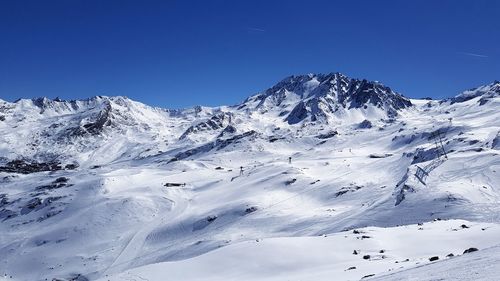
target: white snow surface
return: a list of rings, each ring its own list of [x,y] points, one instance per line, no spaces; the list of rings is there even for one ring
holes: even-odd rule
[[[450,220],[426,223],[421,226],[411,225],[388,228],[371,227],[358,229],[359,235],[349,231],[314,237],[282,237],[243,242],[218,249],[203,255],[186,260],[158,263],[128,270],[118,275],[100,280],[238,280],[355,280],[381,275],[380,280],[424,280],[436,280],[437,276],[453,277],[453,280],[475,280],[481,273],[470,269],[457,271],[457,263],[463,266],[462,260],[475,260],[483,258],[477,252],[464,254],[471,241],[498,261],[498,250],[489,248],[497,243],[500,228],[498,224],[471,224],[467,221]],[[414,273],[431,267],[440,261],[429,261],[429,257],[436,257],[456,267],[452,270],[439,270],[431,278],[426,270],[424,274]],[[483,261],[481,269],[496,267]],[[470,228],[466,230],[460,228],[464,223]],[[468,273],[462,276],[464,270]]]
[[[444,101],[410,100],[413,105],[398,110],[395,116],[385,111],[390,101],[385,101],[383,106],[368,103],[355,108],[330,100],[338,94],[333,87],[325,97],[317,89],[324,86],[315,75],[307,75],[300,86],[289,87],[259,102],[257,94],[239,105],[171,110],[150,107],[123,97],[97,97],[80,101],[65,101],[45,99],[22,100],[12,103],[0,100],[0,169],[8,167],[16,160],[26,163],[50,163],[60,166],[49,171],[22,173],[4,170],[0,174],[0,275],[10,280],[366,280],[494,280],[500,273],[497,264],[500,258],[500,112],[499,82],[487,85]],[[308,108],[307,115],[322,112],[324,118],[306,118],[292,125],[285,118],[299,103],[320,96],[319,106],[332,105],[326,109]],[[420,168],[428,174],[421,181],[415,175]],[[471,246],[479,251],[463,254]],[[383,98],[391,99],[391,92]]]

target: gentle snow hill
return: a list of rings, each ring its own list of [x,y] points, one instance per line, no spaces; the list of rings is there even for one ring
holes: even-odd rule
[[[130,280],[220,280],[330,280],[358,280],[374,276],[383,276],[379,280],[405,280],[406,272],[428,272],[430,267],[439,268],[444,263],[452,266],[463,265],[463,260],[474,260],[480,257],[476,253],[463,253],[473,244],[485,250],[498,243],[497,238],[500,233],[500,224],[471,224],[466,221],[452,220],[426,223],[421,226],[411,225],[389,228],[378,228],[370,227],[347,232],[341,232],[326,236],[310,237],[288,237],[265,239],[244,242],[219,249],[191,259],[153,264],[129,270],[116,276],[100,279],[113,281]],[[452,271],[436,270],[432,276],[434,281],[441,277],[473,277],[465,280],[474,280],[481,273],[469,271],[466,275],[461,276]],[[408,280],[418,280],[429,277],[421,273],[412,273]],[[485,264],[483,259],[479,268],[492,270],[495,266]],[[467,230],[460,225],[469,225]],[[428,259],[437,257],[437,262]],[[413,268],[405,271],[404,268]]]
[[[500,261],[500,246],[494,246],[471,254],[464,255],[441,262],[417,266],[417,267],[389,274],[372,280],[399,281],[412,281],[416,280],[423,281],[448,280],[453,280],[466,281],[471,280],[494,281],[498,280],[498,265]]]
[[[39,99],[0,103],[0,275],[12,276],[14,280],[95,280],[108,277],[130,279],[127,272],[141,275],[156,272],[149,280],[168,280],[162,267],[195,280],[203,272],[218,280],[218,272],[209,272],[209,267],[220,266],[233,257],[246,260],[225,274],[225,278],[279,280],[291,269],[298,280],[316,280],[338,275],[341,280],[360,280],[364,275],[394,273],[399,279],[406,273],[424,274],[430,255],[459,254],[469,247],[477,247],[479,251],[470,255],[495,254],[497,229],[500,222],[500,112],[500,83],[496,82],[467,91],[454,98],[439,101],[408,99],[380,83],[348,78],[340,73],[291,76],[267,90],[250,97],[238,105],[171,110],[151,107],[124,97],[96,97],[79,101]],[[385,259],[364,261],[361,255],[351,255],[355,248],[378,257],[374,251],[387,250]],[[460,256],[440,263],[455,267],[471,259]],[[357,239],[352,230],[361,228],[374,237]],[[414,248],[433,237],[428,247]],[[258,256],[257,248],[269,254],[269,258]],[[306,255],[301,247],[315,249]],[[320,251],[345,247],[341,251]],[[353,263],[357,270],[346,270]],[[398,258],[411,260],[400,263]]]

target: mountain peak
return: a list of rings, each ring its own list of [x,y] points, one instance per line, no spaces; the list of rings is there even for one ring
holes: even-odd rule
[[[127,97],[123,96],[102,96],[98,95],[86,99],[70,100],[65,100],[58,97],[53,99],[45,97],[40,97],[28,99],[19,99],[14,101],[13,105],[24,109],[25,110],[30,110],[43,114],[60,114],[73,112],[77,112],[100,107],[105,107],[112,104],[126,107],[130,107],[134,102]]]
[[[285,120],[290,124],[295,124],[305,120],[316,121],[320,119],[329,120],[345,116],[347,112],[354,110],[361,111],[362,115],[371,115],[378,110],[377,117],[394,117],[399,110],[412,106],[410,100],[377,81],[370,81],[350,78],[342,73],[335,72],[327,74],[317,74],[295,75],[287,77],[262,93],[247,99],[246,104],[265,113],[278,107],[280,116],[285,116]]]
[[[496,80],[491,83],[467,90],[452,98],[447,99],[442,102],[449,101],[451,104],[465,102],[473,99],[477,97],[481,97],[478,102],[482,105],[492,98],[500,96],[500,81]]]

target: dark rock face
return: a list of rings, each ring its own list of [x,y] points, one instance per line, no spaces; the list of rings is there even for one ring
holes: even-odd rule
[[[22,208],[21,213],[23,215],[27,214],[34,210],[42,205],[42,201],[40,198],[36,197],[26,203],[26,205]]]
[[[33,141],[29,145],[34,147],[52,145],[68,145],[80,143],[85,143],[85,138],[91,138],[96,139],[104,135],[109,135],[113,132],[121,133],[131,127],[138,127],[142,130],[148,130],[148,123],[137,117],[141,115],[142,106],[137,106],[136,104],[125,97],[94,97],[89,99],[74,101],[65,101],[58,99],[51,100],[46,98],[33,99],[29,101],[23,100],[22,103],[33,103],[25,109],[32,112],[39,110],[39,114],[50,112],[63,118],[53,120],[52,124],[37,129],[33,135]],[[22,121],[26,119],[23,114],[13,115],[7,114],[7,118]],[[16,102],[9,105],[15,108],[23,105]],[[172,113],[168,110],[152,109],[159,112]],[[48,116],[41,116],[42,119]]]
[[[336,198],[343,195],[349,192],[354,192],[361,189],[364,186],[351,185],[350,186],[342,187],[339,191],[334,194]]]
[[[306,107],[303,101],[301,101],[290,113],[286,118],[285,120],[290,124],[296,124],[307,118],[309,114],[309,110]]]
[[[64,169],[69,170],[73,170],[77,168],[78,168],[79,165],[75,163],[71,164],[67,164],[64,168]]]
[[[257,135],[257,131],[252,130],[242,134],[236,135],[230,138],[224,139],[218,139],[214,142],[210,142],[201,146],[178,153],[174,157],[170,162],[184,159],[196,154],[211,151],[209,150],[215,149],[220,150],[224,148],[245,138],[250,137]]]
[[[37,212],[38,217],[36,221],[43,221],[63,211],[60,208],[66,203],[62,202],[54,205],[54,202],[59,201],[67,196],[58,196],[50,194],[53,190],[71,186],[69,183],[69,179],[65,177],[59,177],[48,184],[39,186],[27,195],[25,195],[14,200],[8,198],[7,194],[0,194],[0,220],[7,220],[13,218]],[[36,220],[32,219],[23,222],[23,224],[32,222]]]
[[[0,194],[0,207],[2,207],[9,204],[9,200],[7,196],[7,194]]]
[[[480,96],[482,98],[478,101],[479,105],[483,105],[493,98],[500,96],[500,81],[494,81],[493,83],[466,91],[455,97],[441,101],[444,102],[450,102],[450,104],[459,103],[465,102]]]
[[[7,209],[1,209],[0,212],[0,220],[4,221],[15,217],[18,215],[17,213],[11,210]]]
[[[441,155],[439,150],[435,148],[426,149],[418,148],[415,152],[413,159],[411,163],[412,164],[416,164],[432,160],[437,158]]]
[[[328,139],[333,137],[339,134],[338,133],[337,131],[333,131],[323,134],[317,135],[316,138],[321,139]]]
[[[223,137],[234,134],[238,131],[237,130],[234,126],[230,125],[228,125],[218,136],[218,138]]]
[[[164,186],[167,187],[181,187],[187,185],[184,183],[174,183],[168,182],[170,183],[165,183]]]
[[[107,126],[111,125],[110,114],[111,110],[111,106],[112,105],[108,104],[105,109],[99,112],[95,121],[91,123],[88,123],[82,126],[87,130],[85,131],[89,132],[91,134],[96,135],[100,133],[103,129],[106,125]]]
[[[197,221],[193,223],[193,231],[197,231],[205,228],[213,222],[218,218],[216,215],[212,215]]]
[[[372,124],[369,120],[366,120],[362,121],[362,122],[358,124],[357,128],[362,129],[367,129],[372,128]]]
[[[380,108],[384,108],[384,107],[388,110],[389,116],[398,114],[395,111],[402,109],[412,106],[411,101],[403,97],[399,94],[394,92],[388,87],[376,82],[372,82],[365,80],[360,81],[356,79],[351,88],[355,92],[348,97],[352,97],[351,108],[359,108],[366,104],[370,104],[375,105]]]
[[[478,251],[478,249],[473,247],[472,247],[468,249],[467,249],[463,252],[464,254],[471,253],[477,251]]]
[[[71,134],[73,136],[81,136],[86,134],[97,135],[101,134],[103,132],[104,128],[112,125],[111,117],[112,107],[110,102],[106,100],[104,109],[98,112],[93,121],[85,124],[82,126],[75,129]]]
[[[258,210],[258,208],[254,206],[250,207],[246,209],[245,208],[245,213],[248,214],[252,213]]]
[[[499,149],[500,147],[500,133],[499,131],[494,139],[493,138],[492,145],[492,149]]]
[[[221,113],[216,114],[206,121],[199,123],[196,125],[190,127],[181,135],[179,139],[184,139],[191,134],[198,132],[213,130],[218,130],[223,128],[227,125],[229,125],[232,121],[233,115],[230,113],[225,112],[221,112]]]
[[[59,177],[54,181],[49,184],[45,185],[42,185],[35,188],[36,191],[47,191],[57,189],[68,186],[72,186],[69,184],[68,183],[69,179],[65,177]]]
[[[66,183],[70,180],[68,178],[64,177],[60,177],[58,178],[53,182],[56,183]]]
[[[51,279],[54,281],[89,281],[89,279],[83,275],[81,274],[73,274],[68,277],[62,279],[56,278]]]
[[[300,76],[290,76],[282,80],[272,87],[268,89],[262,94],[256,97],[259,102],[258,107],[262,107],[267,100],[271,100],[272,104],[279,107],[287,97],[287,92],[293,92],[299,94],[302,98],[308,89],[306,85],[313,77],[312,75],[302,75]]]
[[[25,215],[30,213],[33,211],[37,211],[50,205],[54,202],[59,200],[64,197],[60,196],[51,196],[42,200],[41,198],[37,197],[35,197],[31,199],[22,207],[20,215]],[[48,212],[43,219],[46,219],[60,212],[56,211],[51,211],[53,212]]]
[[[403,184],[405,182],[406,182],[407,176],[405,176],[402,181],[400,181],[397,186],[398,186],[401,184],[402,184],[402,185],[398,193],[397,194],[396,199],[395,206],[397,206],[405,199],[406,195],[406,193],[410,192],[414,192],[414,188],[406,184]],[[400,182],[404,182],[402,183]]]
[[[274,106],[280,106],[287,97],[288,93],[293,93],[301,99],[286,117],[284,120],[290,124],[296,124],[308,118],[313,122],[318,120],[325,119],[327,115],[334,113],[342,109],[347,109],[366,108],[371,105],[386,111],[388,117],[392,117],[397,115],[397,111],[412,106],[410,100],[393,91],[380,83],[364,80],[352,79],[339,73],[292,76],[286,78],[274,86],[255,98],[259,103],[256,108],[262,107],[266,101]]]
[[[383,154],[371,154],[370,153],[369,158],[379,159],[380,158],[386,158],[391,156],[394,155],[390,153],[387,153]]]

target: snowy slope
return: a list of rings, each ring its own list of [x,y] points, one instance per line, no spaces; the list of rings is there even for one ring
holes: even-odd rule
[[[417,267],[395,273],[382,276],[372,280],[384,280],[388,281],[397,280],[420,280],[424,281],[439,280],[483,280],[491,281],[498,280],[498,267],[500,255],[500,248],[496,245],[495,247],[487,248],[472,254],[462,255],[461,256],[440,262],[426,265],[417,266]]]
[[[438,101],[406,99],[380,83],[354,79],[336,74],[292,76],[237,105],[214,108],[200,107],[182,110],[169,110],[150,107],[123,97],[97,97],[81,101],[39,99],[0,103],[0,253],[0,272],[16,280],[75,279],[130,280],[132,273],[153,280],[196,280],[204,277],[213,279],[316,280],[337,276],[343,280],[356,280],[370,274],[378,276],[396,271],[398,278],[427,264],[431,255],[461,254],[465,248],[495,249],[500,220],[499,210],[500,86],[498,82],[467,91],[454,98]],[[362,239],[351,231],[360,228],[372,238]],[[231,264],[232,270],[222,273],[213,269]],[[367,261],[361,257],[368,252],[376,257]],[[383,259],[375,251],[388,250]],[[352,255],[354,249],[362,250],[360,255]],[[394,264],[407,258],[410,262]],[[339,248],[343,251],[322,251]],[[345,270],[355,265],[357,270]]]
[[[421,226],[411,225],[389,228],[376,228],[372,227],[343,232],[316,237],[294,237],[265,239],[240,243],[219,249],[191,259],[153,264],[133,269],[116,276],[101,280],[127,280],[136,278],[142,280],[333,280],[358,280],[374,276],[387,276],[391,280],[405,280],[405,270],[415,271],[440,263],[439,260],[449,261],[469,258],[478,252],[464,253],[472,244],[483,249],[496,245],[500,229],[498,224],[471,224],[465,221],[452,220],[427,223]],[[448,272],[446,277],[459,276],[453,272]],[[432,277],[443,275],[443,270]],[[437,257],[437,261],[429,261],[432,257]],[[420,274],[418,280],[425,276]],[[460,227],[466,225],[467,229]]]

